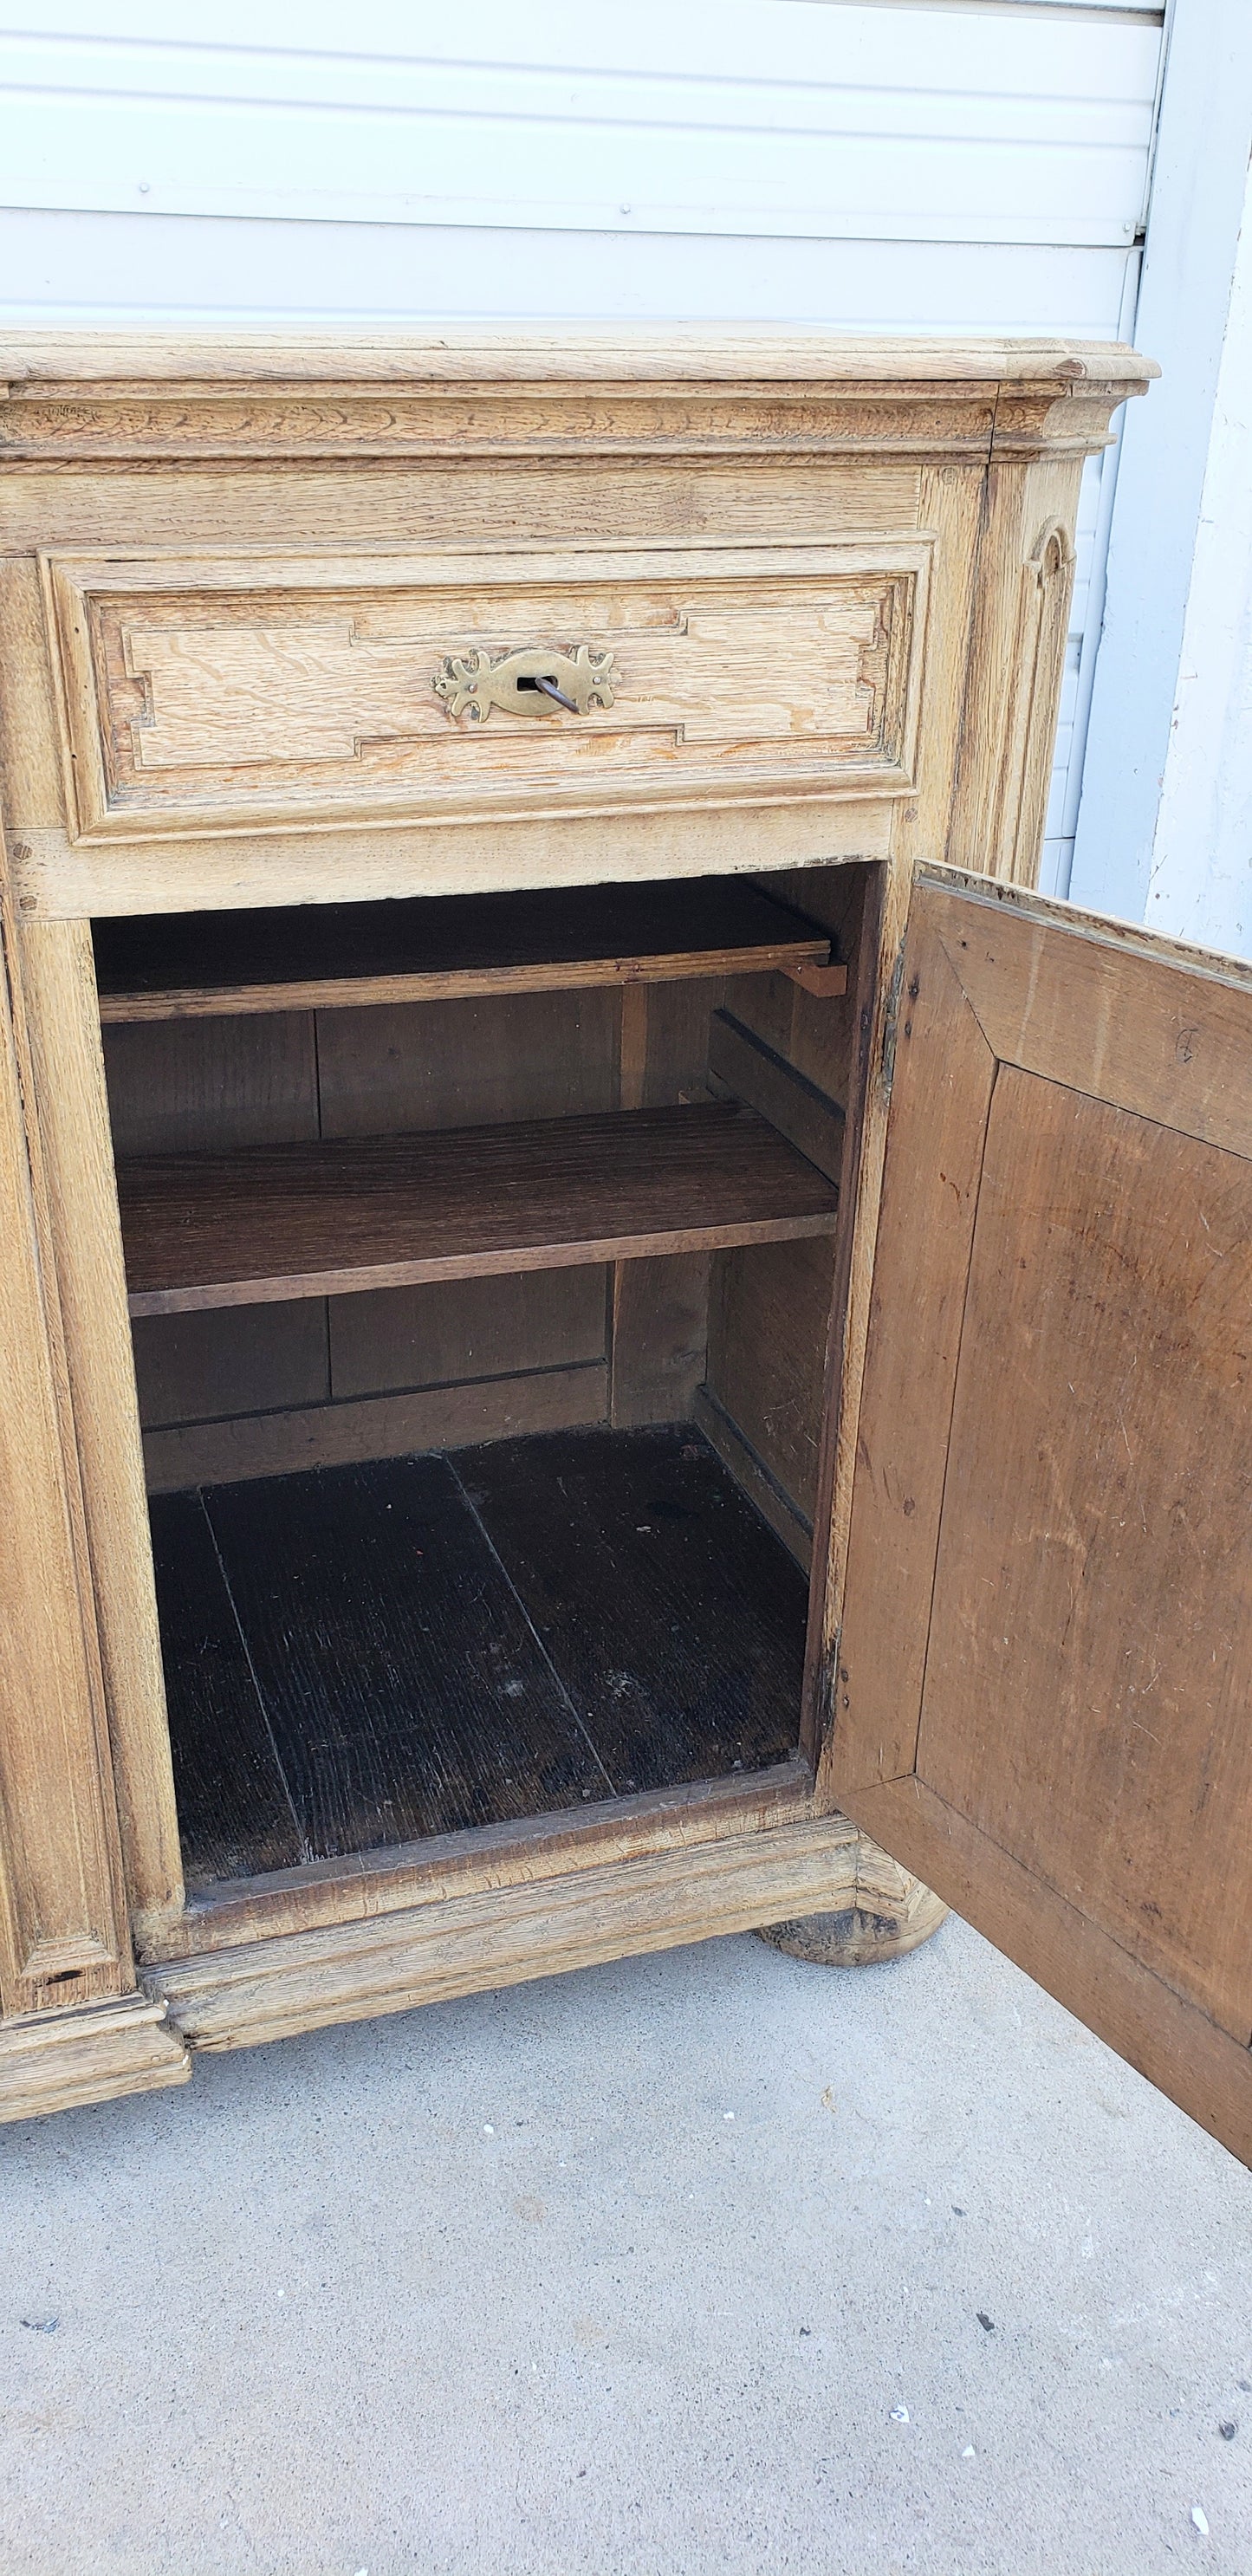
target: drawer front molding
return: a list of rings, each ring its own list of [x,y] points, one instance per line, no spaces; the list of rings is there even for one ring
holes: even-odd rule
[[[80,843],[560,814],[907,794],[913,786],[932,538],[924,535],[805,546],[501,556],[172,558],[46,557],[42,572],[56,649],[71,832]],[[532,687],[540,666],[561,696]]]

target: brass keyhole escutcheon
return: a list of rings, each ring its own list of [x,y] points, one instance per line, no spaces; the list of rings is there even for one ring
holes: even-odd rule
[[[542,645],[519,649],[495,659],[480,650],[447,656],[431,683],[453,719],[465,715],[471,723],[483,723],[494,706],[506,714],[534,718],[554,715],[558,710],[585,716],[592,708],[607,709],[614,704],[618,676],[612,651],[581,644],[568,651]]]

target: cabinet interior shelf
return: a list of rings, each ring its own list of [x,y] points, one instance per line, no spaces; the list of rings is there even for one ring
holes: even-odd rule
[[[838,1188],[755,1111],[728,1102],[602,1114],[475,1128],[137,1159],[118,1163],[118,1182],[131,1314],[145,1316],[794,1239],[834,1230]]]
[[[825,973],[824,992],[843,988],[843,969],[832,967],[830,935],[748,883],[693,880],[689,883],[557,888],[516,895],[432,898],[376,903],[96,920],[94,931],[100,1016],[107,1023],[456,998],[760,972]]]

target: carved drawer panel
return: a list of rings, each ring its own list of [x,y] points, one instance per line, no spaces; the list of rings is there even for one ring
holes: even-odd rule
[[[930,542],[925,536],[798,547],[475,557],[447,552],[414,558],[48,559],[43,570],[58,650],[71,833],[84,841],[363,824],[906,793],[913,782]]]

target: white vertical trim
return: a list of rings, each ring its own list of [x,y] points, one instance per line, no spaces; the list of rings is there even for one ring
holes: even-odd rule
[[[1095,527],[1092,540],[1090,581],[1083,614],[1071,738],[1068,749],[1059,839],[1053,868],[1041,868],[1040,883],[1045,891],[1064,897],[1071,893],[1073,858],[1083,786],[1093,696],[1107,597],[1109,546],[1126,412],[1124,404],[1112,415],[1111,428],[1114,442],[1098,460],[1099,484]],[[1134,342],[1141,267],[1139,256],[1128,261],[1118,328],[1119,339]]]
[[[1250,188],[1237,256],[1188,603],[1174,716],[1156,828],[1146,919],[1161,931],[1245,955],[1252,954],[1252,192]]]
[[[1132,920],[1145,917],[1162,780],[1165,772],[1212,421],[1252,139],[1252,8],[1247,0],[1177,0],[1170,28],[1136,332],[1137,344],[1161,363],[1164,378],[1126,416],[1111,528],[1104,627],[1095,671],[1071,881],[1074,899]]]

